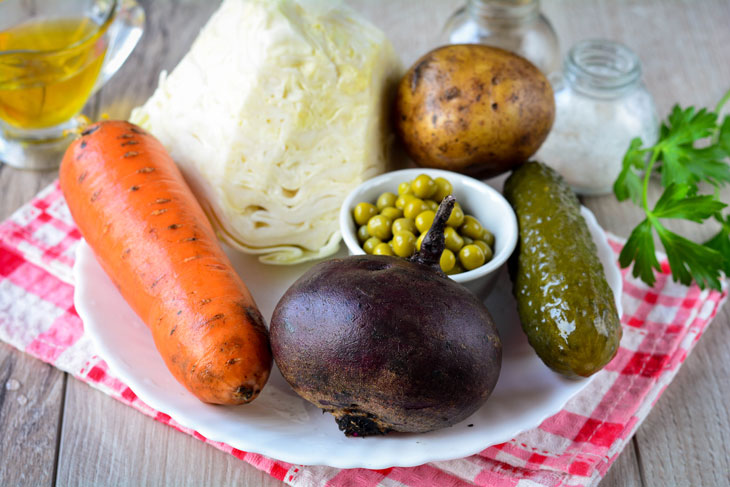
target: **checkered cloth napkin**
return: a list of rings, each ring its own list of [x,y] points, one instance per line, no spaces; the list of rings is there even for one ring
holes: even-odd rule
[[[87,336],[74,308],[72,273],[75,245],[80,239],[57,184],[52,184],[0,226],[0,339],[71,374],[75,377],[154,418],[231,454],[293,486],[424,486],[428,485],[449,486],[474,485],[496,487],[519,486],[592,486],[598,483],[671,381],[682,363],[727,297],[726,284],[722,293],[677,285],[670,280],[666,260],[662,264],[664,272],[652,290],[623,271],[624,335],[617,356],[589,385],[559,412],[534,429],[523,433],[508,442],[492,446],[471,457],[407,468],[341,470],[329,467],[292,465],[209,440],[143,403],[128,387],[112,375]],[[617,255],[623,242],[611,235],[608,240]]]

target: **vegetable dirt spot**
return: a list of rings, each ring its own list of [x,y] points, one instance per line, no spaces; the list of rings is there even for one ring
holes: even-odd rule
[[[424,60],[417,65],[414,69],[413,74],[411,80],[411,89],[412,93],[415,93],[422,78],[425,70],[427,68],[430,61],[428,60]]]
[[[206,320],[201,323],[202,326],[208,325],[223,318],[224,318],[225,314],[219,313]]]
[[[449,101],[460,96],[461,92],[459,88],[455,87],[451,87],[445,91],[444,96],[445,100]]]
[[[86,136],[92,134],[97,131],[100,127],[101,126],[98,125],[94,126],[81,132],[82,137],[83,136]]]

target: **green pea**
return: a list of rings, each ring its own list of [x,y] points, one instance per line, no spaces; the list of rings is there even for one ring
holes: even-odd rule
[[[474,240],[472,244],[476,245],[482,249],[486,256],[487,249],[488,250],[492,251],[491,250],[488,244],[483,240]],[[466,237],[465,240],[466,242]]]
[[[445,247],[453,252],[457,252],[463,247],[464,243],[463,239],[456,231],[453,227],[446,226],[444,233],[445,243]]]
[[[391,237],[392,233],[391,228],[391,221],[388,217],[381,215],[374,215],[367,223],[367,228],[368,232],[371,236],[379,238],[381,240],[387,240]]]
[[[483,228],[483,233],[481,239],[485,241],[489,246],[493,248],[494,247],[495,239],[494,235],[485,228],[484,230]]]
[[[407,202],[411,200],[416,198],[414,195],[410,194],[404,194],[400,196],[397,199],[395,203],[395,207],[402,210],[405,206]]]
[[[493,251],[491,247],[483,240],[475,240],[474,243],[476,245],[482,250],[485,256],[485,263],[491,261],[493,257]]]
[[[411,182],[404,182],[400,183],[397,190],[399,195],[411,194],[412,192],[411,186]]]
[[[378,213],[377,208],[373,205],[369,203],[365,202],[361,202],[356,205],[353,211],[354,221],[359,225],[366,225],[370,218],[374,216]]]
[[[440,267],[443,273],[447,273],[452,270],[456,263],[456,259],[454,253],[448,249],[444,249],[441,255],[440,260]]]
[[[460,233],[473,239],[483,239],[483,232],[484,230],[481,224],[477,219],[470,215],[464,217],[463,223],[460,227]]]
[[[449,272],[444,272],[448,275],[451,275],[463,273],[466,270],[457,262],[454,266]]]
[[[465,236],[463,236],[464,242],[465,245],[469,245],[474,243],[474,240],[469,237]]]
[[[417,198],[413,198],[406,203],[403,209],[404,215],[406,217],[415,219],[417,215],[422,212],[428,210],[423,200]]]
[[[379,243],[373,250],[373,255],[394,255],[393,251],[390,245],[386,243]]]
[[[402,231],[394,234],[392,247],[395,254],[400,257],[410,257],[415,252],[416,238],[412,232],[406,231]]]
[[[375,237],[370,237],[363,245],[363,249],[366,253],[367,254],[373,254],[375,247],[376,247],[383,242],[379,239]]]
[[[447,225],[456,228],[460,227],[464,221],[464,215],[463,211],[460,206],[455,204],[449,217],[447,221]]]
[[[416,244],[416,248],[419,252],[420,251],[422,242],[426,235],[426,233],[422,233],[417,239]]]
[[[413,233],[417,233],[417,228],[413,220],[413,219],[402,217],[404,218],[399,218],[394,221],[392,225],[392,230],[393,234],[404,231],[407,231]]]
[[[434,180],[434,182],[438,188],[432,198],[437,202],[441,202],[446,196],[453,193],[453,187],[451,183],[447,179],[439,177]]]
[[[393,207],[397,198],[395,194],[391,192],[384,192],[377,198],[376,205],[377,209],[381,211],[387,207]]]
[[[485,263],[491,261],[493,257],[493,251],[491,247],[487,247],[489,248],[484,252],[485,256]]]
[[[435,216],[435,212],[431,210],[427,210],[418,214],[415,220],[415,225],[419,232],[423,233],[428,231],[433,223]]]
[[[389,218],[393,221],[403,216],[402,210],[397,208],[393,206],[389,206],[381,209],[381,214]]]
[[[431,199],[427,199],[429,200],[424,200],[424,202],[428,208],[430,210],[435,212],[436,211],[437,211],[439,204],[435,201]]]
[[[367,229],[367,225],[363,225],[358,228],[357,233],[358,240],[361,244],[365,242],[369,237],[370,239],[370,235]]]
[[[436,192],[437,188],[436,184],[431,177],[425,174],[421,174],[414,179],[411,183],[411,188],[414,194],[419,198],[424,199],[432,197]]]
[[[485,256],[480,247],[472,244],[464,246],[459,252],[459,260],[462,266],[467,270],[471,270],[477,268],[485,263]]]

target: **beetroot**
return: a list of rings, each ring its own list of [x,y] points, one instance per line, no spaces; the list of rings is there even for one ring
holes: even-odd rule
[[[284,377],[299,395],[333,415],[342,431],[349,436],[365,436],[393,431],[424,432],[452,425],[468,417],[486,401],[497,381],[501,365],[501,342],[491,316],[480,300],[439,271],[439,258],[444,248],[443,230],[454,203],[453,197],[446,197],[439,208],[432,227],[422,243],[421,251],[409,260],[386,256],[354,256],[326,261],[315,266],[294,283],[279,302],[272,317],[270,335],[274,358]]]

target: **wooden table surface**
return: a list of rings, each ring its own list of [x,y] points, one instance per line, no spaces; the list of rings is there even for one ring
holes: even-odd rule
[[[0,485],[231,485],[272,486],[281,484],[251,466],[141,414],[48,365],[0,343]],[[675,102],[712,107],[730,85],[730,1],[726,0],[543,0],[543,9],[558,31],[563,52],[578,39],[601,37],[618,40],[632,47],[643,61],[645,81],[663,117]],[[604,487],[645,486],[730,486],[730,415],[727,404],[730,399],[730,308],[725,306],[641,427],[600,485]],[[148,16],[145,36],[123,68],[89,103],[84,112],[94,119],[104,112],[114,118],[127,116],[131,108],[144,102],[155,88],[160,70],[174,67],[219,2],[186,0],[143,1]],[[447,16],[460,4],[459,0],[359,0],[350,2],[387,32],[406,66],[439,42],[439,32]],[[58,176],[55,172],[23,172],[0,164],[0,220],[5,218]],[[603,227],[624,238],[639,220],[640,212],[630,204],[620,204],[611,196],[584,198]],[[712,226],[686,228],[697,241],[711,235]],[[6,391],[4,383],[11,378],[22,384],[19,391]],[[728,202],[730,194],[726,189],[723,199]]]

